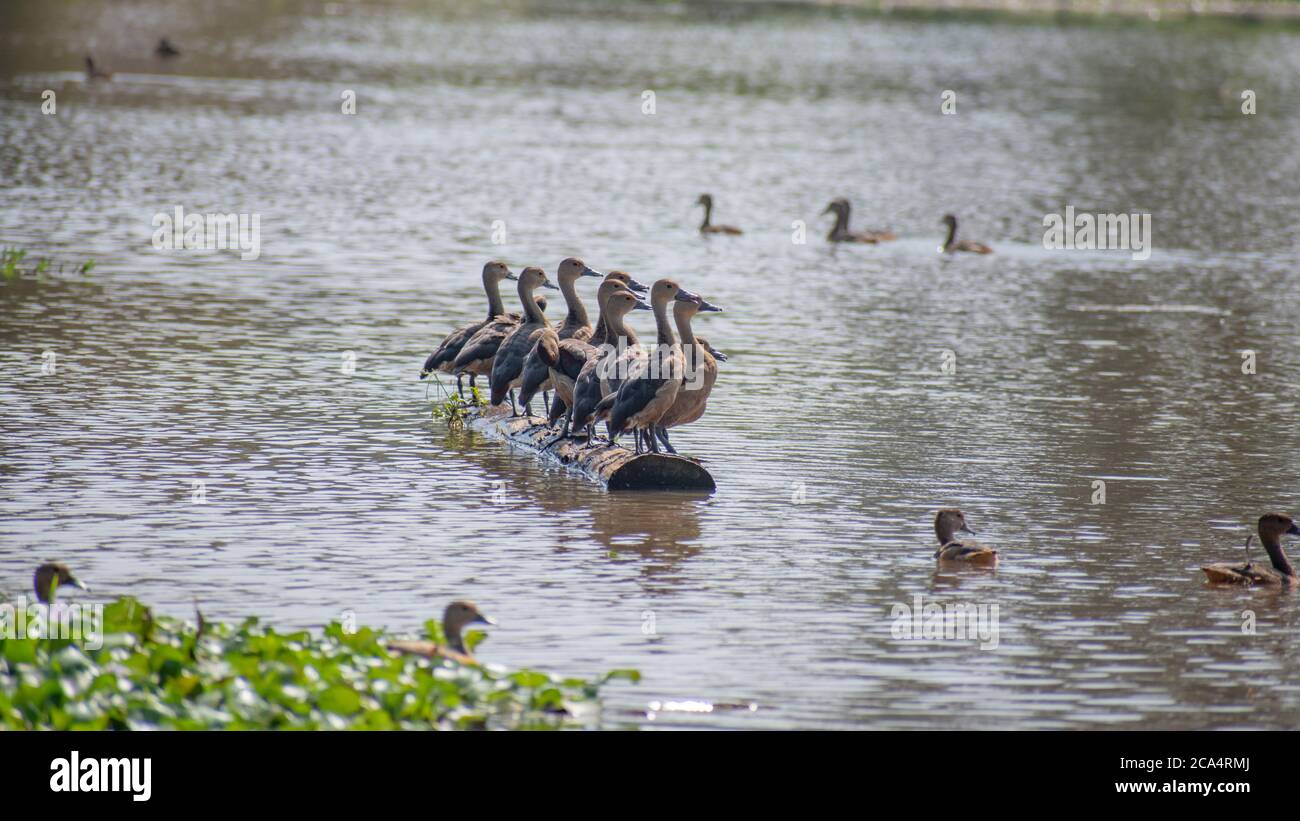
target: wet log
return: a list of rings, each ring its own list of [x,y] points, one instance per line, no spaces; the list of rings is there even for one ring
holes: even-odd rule
[[[712,477],[698,461],[678,455],[646,453],[638,454],[624,446],[611,444],[603,437],[595,437],[589,447],[584,438],[559,438],[559,426],[547,426],[545,418],[534,416],[511,417],[508,408],[498,407],[471,414],[467,422],[472,428],[577,472],[611,490],[715,490],[716,486]]]

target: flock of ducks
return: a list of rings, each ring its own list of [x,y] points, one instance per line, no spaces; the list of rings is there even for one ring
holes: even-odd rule
[[[677,452],[669,439],[669,429],[694,422],[703,415],[718,374],[718,363],[728,358],[692,330],[692,319],[699,313],[723,310],[670,279],[661,279],[647,287],[622,270],[600,274],[573,256],[562,261],[556,271],[557,287],[540,267],[526,267],[516,276],[503,261],[486,262],[480,275],[488,303],[486,319],[452,330],[426,359],[419,376],[421,380],[436,372],[456,376],[458,395],[463,396],[466,375],[472,392],[480,375],[489,379],[489,405],[495,407],[509,400],[511,416],[532,415],[531,401],[540,391],[545,401],[547,425],[563,425],[548,445],[578,434],[592,444],[595,423],[604,421],[611,446],[626,430],[634,433],[635,452]],[[653,311],[657,343],[652,349],[642,345],[627,316],[638,309]],[[556,327],[546,319],[546,299],[534,293],[540,288],[559,289],[568,309],[564,320]],[[601,279],[595,295],[599,313],[593,326],[577,285],[585,278]],[[501,281],[516,281],[521,311],[506,313],[500,293]]]
[[[1285,535],[1300,537],[1300,526],[1288,515],[1275,512],[1263,514],[1258,521],[1258,536],[1268,555],[1271,566],[1264,566],[1249,560],[1243,563],[1221,563],[1201,567],[1209,582],[1217,584],[1256,586],[1293,587],[1298,583],[1296,570],[1290,563],[1282,545]],[[385,645],[391,652],[421,656],[432,659],[447,659],[460,664],[473,665],[479,664],[464,643],[464,629],[474,626],[492,626],[498,623],[483,613],[473,601],[455,600],[446,607],[442,621],[445,643],[422,640],[392,640]],[[997,564],[997,551],[969,540],[957,540],[958,533],[974,534],[961,510],[944,508],[935,515],[935,530],[940,546],[934,555],[941,566],[952,563],[978,567],[991,567]],[[65,564],[46,561],[36,569],[33,584],[38,601],[47,604],[54,602],[59,588],[67,584],[89,592],[89,587],[77,578]],[[1252,540],[1248,538],[1245,545],[1248,551]]]
[[[837,243],[877,244],[897,239],[897,233],[887,229],[854,231],[849,227],[851,207],[848,199],[841,197],[832,200],[823,211],[821,215],[834,214],[835,218],[833,226],[827,236],[827,241]],[[992,254],[993,250],[989,245],[979,242],[957,238],[957,217],[947,213],[940,222],[948,229],[940,251],[944,253],[961,253]],[[704,208],[703,220],[698,229],[702,235],[740,235],[744,232],[736,226],[712,223],[714,203],[711,194],[701,194],[695,204]]]

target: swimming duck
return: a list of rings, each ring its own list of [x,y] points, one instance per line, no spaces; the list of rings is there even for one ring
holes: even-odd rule
[[[160,39],[154,52],[155,56],[165,59],[179,56],[181,52],[172,45],[166,37]]]
[[[504,262],[494,260],[485,264],[482,270],[482,283],[488,299],[488,315],[485,320],[468,324],[447,335],[436,349],[426,360],[420,374],[421,380],[434,372],[451,373],[456,357],[473,336],[499,316],[506,315],[498,284],[503,280],[517,280]],[[457,378],[457,392],[463,397],[462,373]],[[518,322],[519,313],[509,314]],[[471,373],[471,387],[475,377]]]
[[[572,407],[566,421],[566,431],[585,430],[590,446],[599,404],[610,392],[606,373],[614,368],[621,352],[641,349],[633,328],[625,324],[624,318],[631,310],[651,310],[650,306],[625,289],[609,286],[601,304],[601,322],[605,330],[595,356],[589,357],[574,382]]]
[[[521,385],[524,361],[536,342],[537,338],[549,324],[544,315],[533,302],[533,291],[538,287],[556,288],[540,267],[527,267],[519,276],[518,289],[520,300],[527,314],[501,343],[493,361],[490,378],[491,395],[489,404],[494,406],[502,403],[509,394],[512,416],[519,415],[515,400],[514,389]]]
[[[702,302],[702,298],[688,291],[670,279],[660,279],[651,288],[651,305],[655,315],[657,331],[657,344],[653,352],[639,362],[620,385],[616,393],[603,399],[601,405],[608,407],[610,435],[614,442],[624,430],[631,429],[636,433],[636,453],[642,453],[642,443],[652,452],[659,453],[658,441],[652,432],[654,427],[673,404],[681,387],[684,369],[684,356],[667,316],[667,307],[670,300]]]
[[[49,603],[54,601],[59,587],[65,584],[69,584],[89,592],[89,587],[75,577],[67,566],[61,563],[48,562],[40,565],[34,573],[34,588],[37,598],[40,602]]]
[[[113,76],[112,72],[97,67],[92,57],[88,54],[85,58],[86,74],[88,80],[93,81],[104,81],[111,80]]]
[[[697,200],[696,204],[704,207],[704,217],[699,229],[702,234],[714,234],[739,235],[743,233],[739,228],[729,225],[717,225],[711,224],[711,214],[713,207],[713,200],[710,194],[702,194]]]
[[[1260,540],[1269,556],[1272,567],[1267,567],[1248,561],[1243,564],[1213,564],[1201,568],[1210,582],[1253,585],[1294,585],[1297,581],[1297,575],[1282,546],[1282,538],[1287,535],[1300,536],[1300,528],[1289,515],[1274,512],[1260,516],[1257,527]],[[1251,542],[1248,537],[1247,548]]]
[[[974,531],[967,525],[963,512],[956,509],[943,509],[938,511],[935,521],[935,529],[940,547],[933,556],[941,562],[959,562],[982,566],[994,566],[998,560],[998,551],[974,542],[959,542],[954,538],[956,533],[961,532],[974,535]]]
[[[700,302],[684,301],[674,301],[674,318],[683,351],[685,366],[683,384],[673,404],[659,421],[654,433],[670,453],[678,453],[668,439],[668,429],[697,421],[705,411],[708,399],[718,374],[717,359],[714,349],[705,340],[694,335],[691,325],[692,318],[699,312],[721,312],[721,308],[702,300]]]
[[[948,230],[945,241],[940,250],[944,253],[963,252],[968,252],[980,254],[993,254],[993,249],[989,246],[979,242],[967,240],[956,240],[957,226],[957,218],[951,214],[947,214],[940,221],[947,226]]]
[[[591,338],[593,331],[584,305],[576,290],[576,282],[583,277],[601,277],[600,273],[589,268],[582,260],[570,257],[564,260],[557,270],[557,278],[568,309],[564,322],[556,329],[546,329],[542,335],[551,334],[556,338],[552,342],[557,345],[559,341],[570,339],[585,341]],[[554,389],[549,368],[538,355],[538,349],[535,344],[525,359],[519,394],[519,402],[525,409],[526,414],[531,415],[531,400],[538,391],[545,392]]]
[[[445,658],[463,664],[478,664],[464,645],[462,633],[465,628],[472,625],[496,625],[496,621],[484,615],[472,601],[464,600],[457,600],[448,605],[443,615],[442,626],[447,642],[446,646],[430,641],[390,641],[386,646],[392,652],[424,656],[430,658]]]
[[[842,242],[874,244],[896,239],[894,232],[888,230],[852,232],[849,228],[849,223],[851,206],[847,198],[836,198],[829,203],[821,214],[834,213],[836,217],[834,224],[826,239],[831,242]]]

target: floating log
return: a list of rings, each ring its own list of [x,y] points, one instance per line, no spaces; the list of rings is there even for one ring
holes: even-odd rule
[[[541,458],[555,462],[600,483],[609,490],[715,490],[716,486],[712,477],[698,461],[678,455],[648,453],[638,454],[624,446],[611,444],[603,437],[595,437],[589,447],[584,437],[558,439],[559,427],[547,426],[545,418],[533,416],[511,417],[507,408],[497,407],[471,413],[468,420],[471,427],[488,435],[533,452]]]

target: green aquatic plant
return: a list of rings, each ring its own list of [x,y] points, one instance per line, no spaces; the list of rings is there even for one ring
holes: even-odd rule
[[[445,401],[434,404],[432,411],[433,418],[445,420],[449,428],[454,430],[463,428],[465,420],[470,416],[472,412],[487,406],[487,402],[482,395],[477,387],[470,387],[470,397],[463,398],[455,394],[450,395]]]
[[[27,256],[27,250],[15,247],[6,247],[0,250],[0,278],[7,282],[23,278],[38,278],[43,274],[50,270],[51,263],[49,258],[42,258],[32,263],[25,263]],[[80,274],[88,274],[93,268],[95,264],[94,260],[88,260],[72,270]],[[63,273],[66,264],[59,264],[58,273]]]
[[[0,729],[102,730],[107,729],[550,729],[589,725],[598,713],[600,687],[613,679],[640,680],[636,670],[616,670],[595,679],[563,678],[527,669],[510,672],[388,651],[382,631],[364,627],[349,629],[334,621],[319,636],[307,631],[279,632],[251,618],[236,626],[211,622],[199,614],[197,624],[158,615],[133,598],[123,597],[104,607],[103,631],[96,639],[0,638]],[[441,626],[435,621],[426,624],[429,639],[442,640]]]

